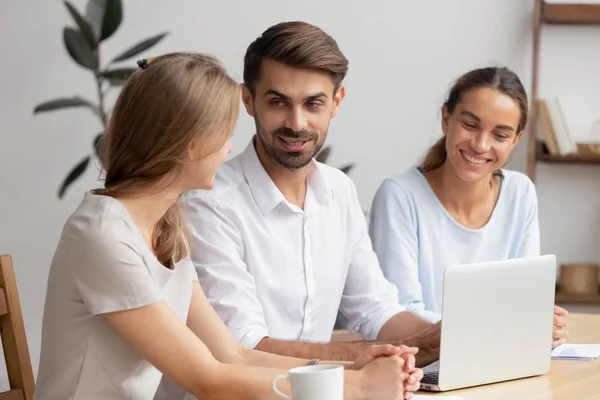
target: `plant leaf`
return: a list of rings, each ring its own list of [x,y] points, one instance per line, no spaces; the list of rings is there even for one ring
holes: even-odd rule
[[[93,144],[94,148],[94,152],[97,157],[100,158],[100,150],[101,140],[103,136],[103,132],[100,133],[95,136]]]
[[[136,71],[136,68],[118,68],[111,70],[106,70],[101,72],[101,76],[109,80],[111,85],[116,86],[123,85],[128,78]]]
[[[120,25],[122,21],[123,15],[122,5],[121,0],[105,0],[105,10],[102,22],[102,26],[100,40],[104,40],[110,37],[117,30]]]
[[[322,163],[326,163],[331,151],[331,147],[329,146],[327,146],[320,151],[315,158],[315,160]]]
[[[123,86],[126,82],[126,80],[118,79],[110,79],[109,82],[110,86],[113,87],[119,87]]]
[[[343,173],[347,174],[354,168],[354,164],[352,163],[345,166],[340,168],[340,169]]]
[[[106,0],[89,0],[86,7],[85,17],[89,22],[91,26],[96,40],[99,41],[102,31],[102,25],[105,13],[106,5]]]
[[[88,165],[90,160],[90,156],[87,156],[82,160],[74,167],[72,169],[67,176],[63,182],[59,190],[58,195],[59,199],[63,197],[65,193],[67,188],[77,179],[83,174]]]
[[[86,107],[92,110],[96,115],[100,116],[100,112],[98,107],[86,100],[76,96],[74,97],[64,98],[60,98],[44,102],[37,105],[34,110],[34,114],[41,112],[51,111],[64,108],[79,107]]]
[[[70,2],[64,1],[65,4],[69,12],[79,28],[83,36],[89,44],[91,49],[97,49],[98,42],[95,37],[93,30],[91,26]]]
[[[94,70],[97,68],[97,61],[91,48],[83,36],[79,31],[69,27],[65,27],[63,33],[64,43],[71,57],[79,64],[87,69]]]
[[[168,32],[163,33],[159,34],[144,40],[138,43],[125,51],[114,59],[113,59],[112,63],[122,61],[134,56],[148,49],[156,44],[166,36]]]

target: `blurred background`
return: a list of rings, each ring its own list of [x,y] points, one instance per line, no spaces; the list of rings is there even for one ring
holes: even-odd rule
[[[118,92],[124,68],[136,68],[136,59],[173,51],[195,51],[211,53],[223,61],[233,76],[241,82],[243,57],[248,44],[270,25],[287,20],[304,20],[322,28],[336,39],[350,62],[345,101],[330,128],[327,144],[333,148],[327,163],[339,167],[354,163],[349,175],[355,182],[363,208],[368,211],[374,194],[383,179],[413,166],[441,134],[439,110],[454,79],[471,69],[489,65],[504,65],[516,71],[530,92],[532,80],[534,0],[307,0],[300,2],[268,0],[226,0],[222,1],[182,0],[123,0],[120,23],[100,46],[101,69],[109,70],[104,101],[104,108],[108,114]],[[85,191],[101,185],[99,165],[94,155],[93,141],[102,130],[101,118],[75,96],[95,104],[99,101],[95,74],[83,65],[90,62],[74,48],[66,49],[64,31],[73,43],[84,39],[64,2],[59,1],[7,0],[0,2],[0,122],[0,254],[12,254],[35,374],[38,364],[43,308],[48,270],[64,222],[80,202]],[[582,163],[537,163],[535,177],[539,198],[542,253],[555,253],[561,263],[600,263],[600,164],[593,161]],[[600,116],[600,26],[544,25],[541,30],[538,97],[559,99],[572,140],[582,143],[592,142],[590,127]],[[254,131],[253,121],[242,111],[233,141],[233,156],[243,150]],[[507,167],[527,173],[527,140],[522,140]],[[116,63],[109,62],[146,39],[146,50]],[[599,313],[600,301],[572,302],[572,309]],[[77,164],[81,173],[59,197],[60,187]],[[85,16],[88,0],[72,0],[73,7]],[[66,106],[60,109],[34,113],[34,109],[44,102],[47,108]],[[66,98],[63,102],[46,104],[50,100]]]

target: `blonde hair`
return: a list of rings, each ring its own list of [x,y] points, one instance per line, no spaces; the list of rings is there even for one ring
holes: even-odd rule
[[[101,159],[105,173],[105,187],[94,191],[98,194],[115,197],[134,194],[142,188],[146,188],[159,182],[182,166],[184,153],[190,141],[200,134],[208,156],[221,148],[228,139],[236,124],[240,106],[240,87],[226,72],[219,60],[209,55],[196,53],[171,53],[143,61],[140,68],[126,82],[116,102],[107,131],[100,143]],[[153,234],[152,243],[158,258],[165,266],[189,256],[188,234],[176,202],[156,224]]]
[[[456,106],[461,100],[462,96],[468,91],[479,88],[491,88],[499,91],[512,98],[518,105],[520,109],[520,117],[519,124],[517,128],[517,134],[524,130],[527,123],[528,115],[528,101],[526,92],[518,76],[512,71],[505,67],[486,67],[472,70],[466,73],[456,80],[444,105],[450,114],[452,114]],[[438,168],[442,166],[446,160],[447,155],[446,146],[446,135],[443,135],[428,151],[420,165],[422,171],[427,172]]]

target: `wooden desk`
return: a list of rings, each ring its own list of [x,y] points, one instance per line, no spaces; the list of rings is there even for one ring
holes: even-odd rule
[[[553,360],[550,372],[546,375],[452,391],[437,394],[430,392],[419,391],[418,394],[422,395],[443,396],[461,396],[469,400],[490,400],[494,399],[513,400],[526,400],[530,399],[541,400],[587,400],[600,399],[600,358],[592,361]],[[570,334],[568,341],[572,343],[589,343],[600,344],[600,315],[582,314],[570,314],[568,321]]]

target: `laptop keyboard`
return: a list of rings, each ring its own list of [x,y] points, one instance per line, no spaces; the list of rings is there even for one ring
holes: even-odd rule
[[[426,372],[421,380],[422,383],[431,384],[438,384],[439,371],[436,371],[432,372]]]

